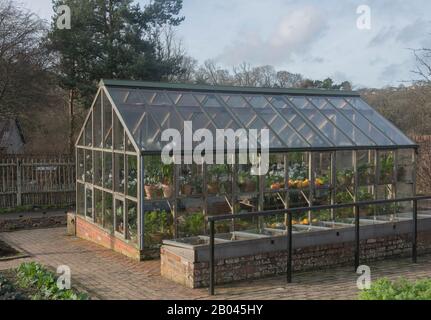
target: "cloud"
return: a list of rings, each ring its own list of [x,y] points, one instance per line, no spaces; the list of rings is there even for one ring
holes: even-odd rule
[[[382,46],[383,45],[390,41],[395,41],[402,44],[407,44],[417,42],[417,40],[420,40],[427,36],[431,28],[431,22],[420,19],[419,19],[402,27],[393,25],[383,28],[378,32],[376,36],[371,39],[368,45],[369,48]]]
[[[268,36],[263,37],[257,33],[247,33],[239,35],[233,43],[226,47],[223,53],[216,59],[227,64],[237,64],[245,61],[258,64],[281,64],[291,60],[294,55],[304,55],[310,48],[313,43],[322,37],[328,26],[326,21],[321,11],[311,6],[308,6],[298,9],[283,17]]]
[[[391,81],[398,80],[400,79],[395,79],[397,75],[399,75],[402,70],[403,66],[400,64],[390,64],[384,68],[380,76],[380,77],[382,80]]]
[[[330,77],[336,82],[340,82],[340,83],[344,81],[351,81],[351,77],[349,77],[346,73],[339,71],[335,71]]]
[[[379,79],[383,82],[387,84],[394,85],[398,85],[403,82],[408,82],[412,80],[413,73],[410,71],[414,69],[415,62],[413,58],[409,57],[409,58],[400,63],[393,63],[385,66],[380,74]]]
[[[430,29],[431,25],[430,21],[426,21],[419,19],[414,22],[404,27],[399,31],[397,37],[396,35],[396,40],[403,43],[409,43],[416,40],[421,39],[424,37],[425,33],[428,33]]]
[[[389,27],[384,28],[378,32],[376,36],[371,39],[368,45],[369,48],[381,46],[390,40],[391,40],[396,36],[397,32],[396,28],[393,25]]]

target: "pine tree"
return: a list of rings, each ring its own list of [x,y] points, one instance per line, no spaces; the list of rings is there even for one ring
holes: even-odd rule
[[[57,57],[56,71],[59,77],[61,86],[69,91],[69,106],[71,121],[70,138],[70,149],[73,153],[73,112],[75,101],[88,107],[95,90],[97,82],[102,78],[146,80],[159,81],[173,75],[181,73],[181,61],[177,59],[166,59],[157,54],[158,39],[159,29],[166,25],[177,26],[185,19],[179,16],[182,6],[182,0],[155,0],[142,8],[131,0],[53,0],[54,11],[61,5],[68,5],[71,10],[71,29],[57,29],[58,14],[54,16],[48,38],[48,47]]]

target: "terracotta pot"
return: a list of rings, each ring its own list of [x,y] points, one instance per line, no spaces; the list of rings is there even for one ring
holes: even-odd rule
[[[150,235],[152,241],[157,244],[161,244],[164,239],[164,234],[161,232],[156,232]]]
[[[144,188],[146,196],[146,198],[150,200],[156,198],[158,193],[158,187],[154,185],[145,185]]]
[[[172,185],[164,184],[162,186],[163,194],[164,198],[169,199],[171,199],[173,194],[173,187]]]
[[[192,186],[188,184],[181,186],[181,194],[184,195],[188,196],[192,194]]]
[[[244,192],[248,193],[255,192],[256,190],[256,182],[254,180],[248,179],[247,179],[244,184]]]
[[[217,182],[210,182],[212,183],[208,183],[207,187],[208,189],[208,193],[213,194],[218,194],[219,190],[219,186]]]

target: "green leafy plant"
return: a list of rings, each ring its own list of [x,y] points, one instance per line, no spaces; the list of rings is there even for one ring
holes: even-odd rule
[[[227,164],[223,164],[219,165],[215,164],[217,165],[212,165],[208,167],[208,173],[211,179],[211,181],[216,182],[220,182],[222,176],[227,175],[229,171],[229,167]]]
[[[218,193],[219,189],[223,193],[227,193],[230,189],[228,185],[229,181],[229,175],[230,167],[226,163],[221,165],[214,165],[208,166],[208,170],[207,172],[209,177],[208,186],[208,193]]]
[[[151,157],[146,157],[144,161],[144,184],[147,185],[156,185],[161,183],[162,179],[162,169],[163,167],[159,157],[149,156]]]
[[[198,175],[193,175],[191,181],[191,182],[193,189],[193,193],[196,194],[202,194],[203,192],[203,181],[202,176]]]
[[[380,162],[380,182],[386,183],[390,183],[391,182],[393,177],[394,163],[394,159],[392,154],[385,154],[381,157]]]
[[[343,169],[345,170],[341,170],[337,171],[336,175],[337,183],[338,187],[342,187],[347,188],[353,185],[354,175],[354,171],[351,169]]]
[[[145,185],[156,185],[160,183],[161,179],[161,175],[160,171],[154,168],[151,168],[149,167],[145,169],[145,173],[144,180]]]
[[[358,201],[369,201],[374,200],[374,195],[366,190],[367,189],[360,188],[358,191]],[[360,212],[361,216],[369,216],[374,214],[374,206],[370,205],[371,206],[361,206],[360,208]]]
[[[173,237],[173,220],[172,215],[164,210],[159,211],[153,211],[145,213],[144,226],[145,230],[144,234],[144,238],[145,246],[149,247],[158,246],[160,245],[163,239],[169,239]]]
[[[360,300],[431,300],[431,279],[425,279],[412,282],[402,278],[393,282],[385,277],[374,282],[369,290],[364,290],[359,295]]]
[[[308,172],[307,167],[305,163],[301,161],[293,164],[289,167],[289,179],[292,180],[305,180],[308,176]]]
[[[128,208],[128,215],[127,213],[128,219],[128,231],[130,239],[135,242],[137,239],[137,232],[138,228],[137,224],[138,224],[137,210],[136,206],[134,206]]]
[[[188,214],[185,218],[184,224],[184,228],[183,229],[187,236],[195,236],[199,235],[203,232],[205,221],[205,217],[202,212],[198,212],[196,213]]]
[[[138,183],[137,174],[138,174],[137,167],[137,162],[136,157],[129,156],[128,159],[128,170],[127,189],[128,195],[135,197],[137,196],[137,187]]]
[[[60,289],[57,285],[57,279],[54,273],[48,270],[38,263],[32,262],[28,263],[23,263],[16,269],[18,281],[18,285],[24,288],[33,288],[37,289],[37,293],[32,296],[32,299],[37,300],[88,300],[89,298],[86,294],[77,292],[71,289]]]
[[[365,163],[358,166],[357,170],[359,181],[359,185],[369,185],[373,184],[374,180],[374,165],[369,163]]]
[[[163,177],[163,182],[166,184],[171,184],[173,183],[174,167],[172,164],[163,164],[162,167],[161,173]]]

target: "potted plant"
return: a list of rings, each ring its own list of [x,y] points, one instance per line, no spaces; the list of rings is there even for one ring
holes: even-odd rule
[[[127,224],[128,222],[128,235],[130,240],[134,243],[138,242],[137,241],[137,232],[138,228],[137,223],[137,211],[136,207],[133,207],[128,209],[128,219]]]
[[[172,233],[173,220],[171,214],[163,210],[161,211],[152,211],[145,214],[145,236],[147,245],[161,245],[162,240],[172,238],[173,232]]]
[[[203,192],[203,181],[201,176],[199,175],[194,175],[191,180],[192,188],[192,193],[195,194],[202,194]]]
[[[220,186],[222,185],[221,180],[222,177],[228,173],[228,169],[227,165],[212,165],[211,167],[210,165],[208,172],[210,179],[211,180],[207,183],[208,193],[213,194],[218,194],[220,190]]]
[[[272,190],[277,190],[284,189],[285,185],[285,177],[284,166],[282,166],[278,163],[274,163],[269,166],[269,170],[267,175],[265,179],[266,183],[266,188],[268,188]],[[273,161],[275,161],[274,158]]]
[[[171,164],[168,165],[166,164],[162,166],[162,171],[163,179],[162,186],[163,196],[167,199],[171,199],[173,195],[174,188],[173,187],[173,170],[174,166]]]
[[[117,224],[116,231],[122,234],[124,234],[124,221],[122,221],[119,223],[117,222]],[[116,213],[117,221],[119,217],[123,217],[123,207],[119,207],[116,209]]]
[[[193,189],[191,183],[191,172],[189,169],[185,168],[184,167],[181,171],[181,174],[179,178],[181,187],[180,188],[181,194],[186,196],[190,196],[192,193]]]
[[[238,176],[238,184],[240,188],[243,192],[248,193],[255,192],[256,190],[256,182],[254,178],[250,176],[250,174],[249,173],[245,171],[241,171]]]
[[[103,203],[101,199],[99,202],[98,200],[96,204],[95,220],[96,224],[102,225],[103,221],[102,217],[103,215]]]
[[[358,201],[369,201],[374,200],[373,194],[365,190],[361,189],[358,192]],[[360,212],[361,216],[369,216],[373,214],[374,212],[373,206],[363,206],[360,208]]]
[[[181,187],[181,194],[186,196],[190,196],[192,193],[192,191],[193,189],[191,184],[183,184]]]
[[[284,173],[275,171],[272,171],[266,178],[266,185],[272,190],[277,190],[284,189],[285,185],[284,180]]]
[[[353,185],[354,174],[353,170],[349,169],[344,169],[346,170],[341,170],[337,172],[337,179],[338,187],[342,187],[347,188]]]
[[[369,185],[373,184],[374,177],[373,168],[374,170],[374,165],[370,164],[363,164],[359,166],[358,167],[357,172],[358,170],[359,185]]]
[[[160,175],[155,168],[148,167],[146,170],[144,178],[144,186],[146,197],[149,201],[150,200],[157,198],[160,189],[158,185],[160,182]]]

